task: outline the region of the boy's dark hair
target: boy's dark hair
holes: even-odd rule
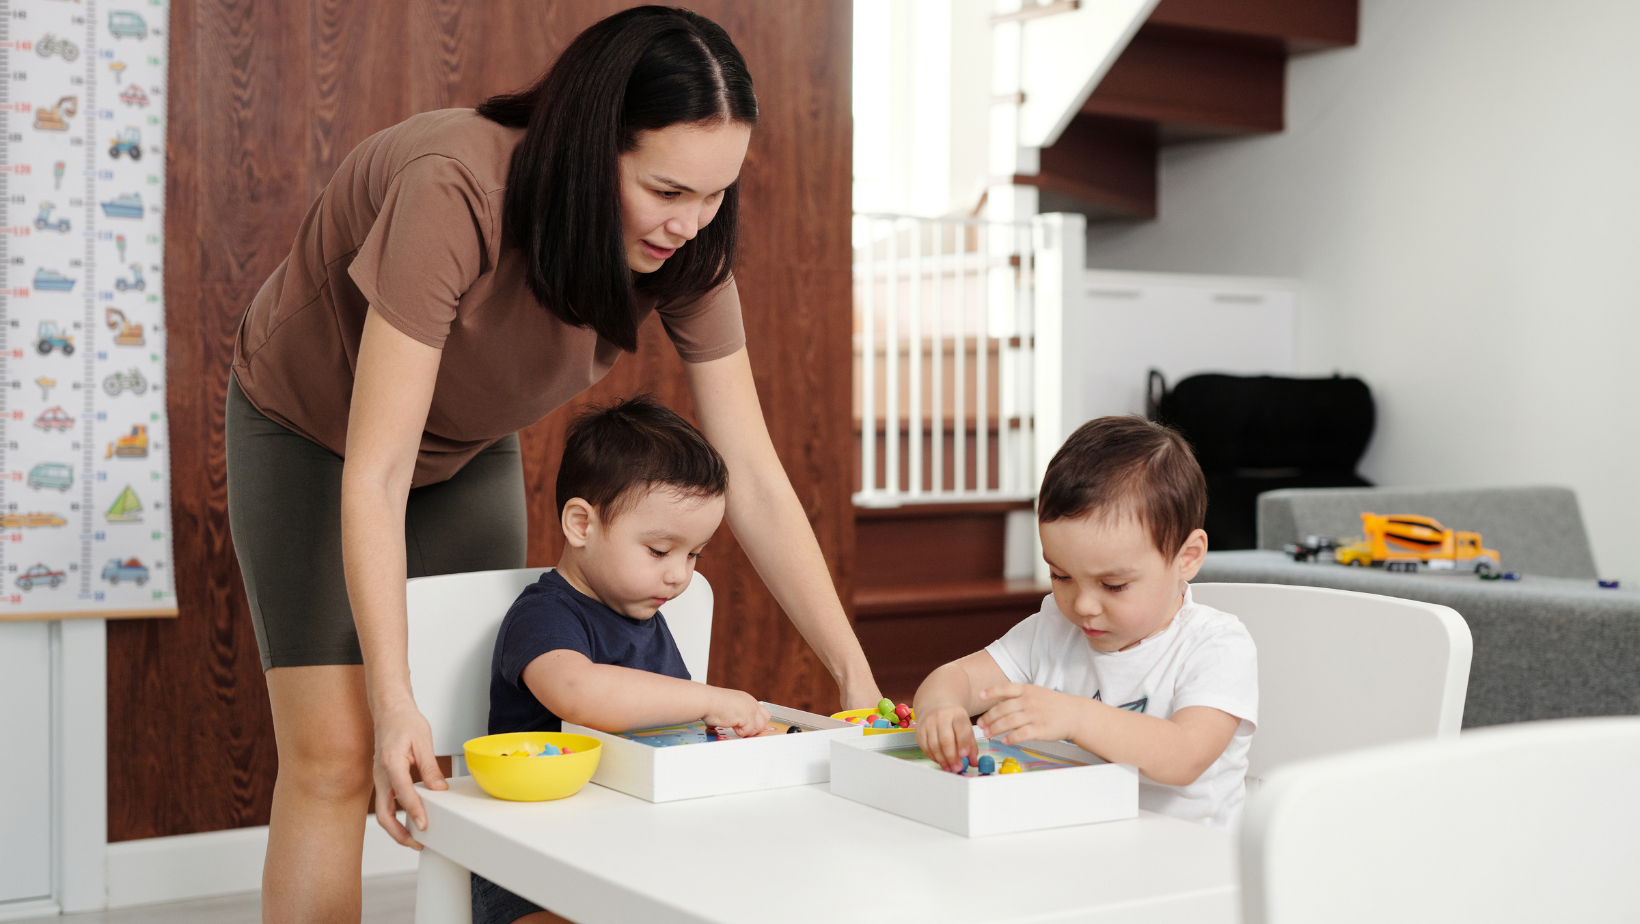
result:
[[[1065,442],[1048,465],[1038,499],[1039,524],[1093,514],[1106,517],[1130,512],[1147,528],[1156,548],[1168,562],[1176,556],[1190,533],[1203,526],[1207,504],[1205,477],[1188,443],[1175,429],[1134,416],[1107,416],[1084,423]]]
[[[566,501],[577,496],[591,503],[606,522],[615,519],[636,497],[638,490],[661,484],[688,495],[704,498],[722,496],[727,490],[728,470],[720,455],[696,428],[646,393],[608,406],[592,406],[578,413],[569,427],[556,483],[557,510],[561,519]]]
[[[636,276],[628,266],[622,228],[618,157],[635,149],[638,133],[676,125],[757,124],[758,107],[745,61],[725,31],[709,19],[687,10],[645,5],[614,14],[581,32],[534,85],[485,100],[476,112],[504,126],[526,129],[511,158],[503,209],[504,230],[524,252],[529,289],[543,306],[567,324],[592,330],[625,351],[635,352],[637,344],[636,296],[643,292],[664,304],[701,295],[728,280],[734,260],[738,214],[738,182],[725,189],[716,217],[655,272]]]

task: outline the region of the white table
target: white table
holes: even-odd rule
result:
[[[465,920],[468,869],[581,924],[612,922],[720,922],[726,924],[882,922],[1123,922],[1211,924],[1239,919],[1235,837],[1225,832],[1146,812],[1131,820],[971,840],[832,795],[824,784],[655,805],[590,783],[571,799],[539,803],[510,803],[487,797],[470,777],[461,777],[445,792],[420,791],[428,810],[417,904],[417,924]]]

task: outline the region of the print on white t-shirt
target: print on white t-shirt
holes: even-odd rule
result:
[[[1051,595],[1045,598],[1038,613],[1022,621],[986,649],[1011,681],[1037,685],[1068,694],[1087,697],[1164,719],[1189,706],[1207,706],[1225,712],[1241,720],[1231,741],[1219,758],[1190,785],[1171,786],[1140,777],[1140,808],[1221,828],[1237,828],[1245,798],[1246,755],[1258,719],[1257,652],[1250,634],[1235,616],[1194,602],[1187,587],[1183,605],[1167,629],[1123,652],[1100,652],[1089,645],[1084,634],[1060,613]]]

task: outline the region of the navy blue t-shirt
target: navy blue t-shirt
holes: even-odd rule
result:
[[[661,612],[644,621],[620,615],[599,601],[578,591],[557,572],[552,570],[524,590],[510,608],[501,625],[493,652],[488,729],[490,734],[530,731],[560,731],[562,721],[535,698],[522,679],[522,671],[536,658],[551,651],[565,649],[579,652],[593,662],[631,668],[683,679],[692,679]]]

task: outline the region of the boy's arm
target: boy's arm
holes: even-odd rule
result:
[[[539,701],[560,718],[586,727],[614,731],[658,727],[703,719],[709,725],[732,728],[743,737],[758,734],[769,724],[769,712],[749,694],[631,668],[594,663],[580,652],[559,648],[537,657],[522,671],[522,680]]]
[[[962,757],[974,758],[977,752],[970,718],[988,705],[983,693],[987,688],[1005,686],[1009,679],[989,652],[982,650],[942,666],[931,673],[918,688],[913,703],[917,719],[917,741],[924,753],[946,770],[960,770]]]
[[[1068,740],[1108,761],[1134,765],[1148,778],[1159,783],[1182,786],[1192,783],[1221,755],[1232,739],[1241,720],[1225,711],[1205,706],[1184,707],[1167,719],[1136,713],[1097,701],[1029,685],[1008,683],[984,690],[981,695],[1001,700],[978,720],[988,735],[1010,745],[1029,740]]]

